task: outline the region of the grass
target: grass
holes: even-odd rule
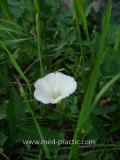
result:
[[[34,0],[35,7],[36,11],[36,29],[37,35],[36,35],[38,50],[40,65],[40,74],[43,75],[43,67],[42,60],[41,47],[41,25],[40,12],[40,7],[37,0]]]
[[[7,48],[3,41],[0,40],[1,47],[3,47],[3,48],[7,53],[9,57],[12,64],[20,75],[24,80],[26,83],[29,89],[29,90],[31,94],[31,86],[28,79],[27,79],[22,70],[16,61],[14,57]]]
[[[76,1],[73,1],[74,5],[75,16],[76,26],[78,34],[79,43],[80,47],[80,52],[82,60],[82,63],[84,67],[84,62],[85,64],[84,59],[83,48],[83,44],[81,34],[79,23],[79,19],[77,7]]]
[[[57,0],[55,1],[47,1],[30,0],[29,3],[25,1],[10,0],[0,1],[1,12],[0,10],[0,69],[0,93],[1,97],[0,114],[0,157],[8,160],[17,159],[28,160],[50,159],[54,160],[58,159],[91,160],[95,160],[120,159],[119,154],[120,144],[119,133],[120,127],[119,123],[120,87],[120,63],[119,61],[120,57],[119,53],[120,45],[120,27],[111,13],[112,7],[112,1],[110,0],[103,9],[105,13],[98,17],[91,8],[93,1],[85,1],[75,0],[69,3]],[[33,83],[44,75],[56,71],[60,71],[66,74],[74,77],[77,82],[77,91],[69,97],[54,105],[50,104],[45,105],[35,100],[33,95],[34,91]],[[42,145],[28,144],[23,144],[23,140],[34,140],[38,141],[42,140],[51,141],[55,139],[59,143],[63,140],[79,140],[84,142],[84,144],[61,144],[49,144],[43,143]],[[85,144],[85,140],[94,140],[95,144]],[[95,20],[99,18],[99,23]],[[92,16],[94,12],[94,18]]]
[[[105,15],[103,19],[103,23],[101,37],[99,46],[99,50],[98,54],[94,63],[95,63],[90,78],[86,92],[84,99],[84,100],[81,111],[80,112],[79,118],[78,120],[76,129],[74,135],[74,139],[78,139],[80,137],[81,131],[83,128],[92,110],[92,101],[95,91],[98,75],[101,63],[103,63],[104,56],[105,50],[105,40],[107,33],[109,25],[110,18],[111,12],[111,1],[109,1],[109,5]],[[73,159],[77,159],[77,146],[75,145],[73,145],[71,149],[70,156],[70,158],[72,154],[73,155]]]

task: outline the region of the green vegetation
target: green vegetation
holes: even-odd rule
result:
[[[120,159],[120,140],[119,136],[120,130],[120,42],[120,24],[114,17],[112,13],[113,5],[112,0],[108,0],[108,3],[103,5],[95,3],[91,0],[39,0],[1,0],[0,5],[0,91],[0,160],[43,160],[47,159],[54,160],[58,159],[63,160],[113,160]],[[56,104],[44,104],[35,100],[34,95],[34,82],[45,75],[56,71],[60,71],[65,74],[74,77],[77,83],[77,89],[72,95]],[[84,144],[68,144],[71,140],[78,141]],[[98,8],[98,12],[94,12],[94,7]],[[50,143],[37,144],[42,141]],[[95,143],[89,145],[90,141]]]

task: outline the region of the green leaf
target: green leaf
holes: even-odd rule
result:
[[[2,130],[0,130],[0,146],[4,146],[4,144],[6,141],[8,137],[6,136]]]
[[[24,140],[34,140],[32,139],[36,140],[39,140],[39,135],[37,131],[36,133],[36,129],[34,124],[32,123],[28,124],[30,123],[25,124],[25,125],[20,127],[19,130],[18,134],[16,136],[16,141],[19,142],[23,141]]]
[[[24,33],[21,33],[23,32],[19,30],[19,31],[15,29],[9,27],[3,26],[5,25],[0,24],[0,31],[2,31],[8,33],[10,32],[13,33],[20,35],[24,35]],[[17,28],[17,25],[16,24],[12,25],[15,27],[16,26]]]
[[[9,9],[8,5],[7,0],[1,0],[0,3],[0,7],[4,15],[8,20],[12,21],[12,19]]]
[[[59,132],[52,130],[48,128],[43,127],[45,128],[43,128],[42,126],[42,130],[44,137],[44,139],[48,141],[53,141],[53,143],[53,144],[50,144],[48,145],[49,151],[56,155],[58,151],[59,147],[58,149],[58,144],[56,143],[55,145],[54,142],[60,141],[59,140],[62,141],[60,140],[64,140],[64,133]]]
[[[0,43],[3,48],[7,53],[10,59],[12,64],[20,75],[24,80],[26,83],[29,89],[29,90],[31,94],[31,86],[29,81],[20,67],[16,61],[15,57],[14,57],[12,53],[11,55],[11,53],[6,46],[3,41],[0,40]]]
[[[93,127],[93,130],[95,130],[98,136],[99,140],[101,140],[101,142],[104,142],[107,138],[107,133],[104,127],[97,117],[97,116],[92,113],[90,117],[90,120]]]
[[[120,26],[119,26],[117,31],[116,36],[114,47],[115,52],[119,47],[120,43]]]
[[[59,113],[54,113],[47,116],[47,118],[51,120],[62,120],[64,117],[64,115]]]
[[[6,119],[6,114],[5,109],[6,111],[6,106],[2,105],[0,105],[0,120],[5,119]]]
[[[85,156],[84,160],[97,160],[96,155],[95,153],[90,153],[89,155]]]
[[[22,42],[23,42],[30,39],[31,38],[21,38],[19,39],[7,40],[3,42],[7,45],[16,44]]]
[[[100,99],[103,95],[111,86],[112,85],[118,80],[120,79],[120,73],[119,73],[116,75],[105,85],[103,87],[96,96],[94,101],[92,105],[93,106],[95,106]]]
[[[107,153],[109,154],[106,154],[105,158],[102,160],[116,160],[113,154],[111,153]]]
[[[115,111],[116,111],[117,107],[117,105],[110,105],[108,106],[102,106],[104,107],[99,106],[95,108],[94,109],[94,113],[96,114],[100,114],[101,115],[111,113]]]
[[[5,72],[7,68],[4,68],[0,66],[0,86],[1,88],[5,88],[9,87],[10,83],[9,77],[8,76]]]
[[[14,88],[12,88],[10,94],[11,92],[10,96],[9,103],[6,109],[8,123],[10,132],[11,138],[15,139],[15,134],[17,134],[17,128],[19,128],[19,126],[18,126],[21,122],[21,120],[25,118],[25,112],[23,106],[23,104],[21,102],[20,94],[19,96],[18,94]]]

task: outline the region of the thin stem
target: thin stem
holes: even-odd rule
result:
[[[40,65],[40,72],[42,76],[43,74],[43,68],[42,61],[41,48],[41,38],[40,25],[40,20],[39,22],[40,18],[40,17],[38,13],[36,13],[36,24],[37,38],[37,44],[39,57]]]
[[[81,36],[80,26],[79,23],[79,19],[77,10],[76,3],[77,2],[73,1],[75,14],[76,27],[77,29],[79,42],[80,47],[80,51],[83,63],[84,65],[84,61],[83,48],[83,44]]]
[[[75,5],[76,3],[76,8],[77,8],[79,12],[78,11],[78,15],[80,15],[80,17],[83,23],[83,28],[85,32],[87,39],[88,45],[90,50],[92,61],[94,60],[94,54],[93,50],[94,52],[93,48],[89,35],[87,21],[85,13],[84,4],[83,0],[74,0]]]
[[[22,95],[24,99],[26,102],[28,108],[32,116],[32,118],[38,132],[39,136],[41,140],[45,138],[44,137],[39,125],[36,118],[31,106],[29,103],[29,100],[28,100],[24,90],[22,86]],[[52,158],[50,156],[49,150],[46,144],[43,144],[43,148],[45,152],[48,159]]]
[[[38,4],[38,0],[34,0],[34,4],[36,12],[36,28],[37,36],[36,34],[37,44],[38,52],[39,56],[40,66],[40,72],[42,76],[43,74],[43,67],[42,60],[41,45],[42,43],[41,38],[41,21],[40,17],[41,13],[40,8],[40,0]]]
[[[105,42],[108,29],[109,25],[110,18],[111,12],[111,0],[109,0],[109,5],[106,11],[106,13],[103,20],[102,32],[99,47],[99,51],[97,55],[95,63],[91,74],[87,89],[81,109],[78,120],[76,128],[73,139],[80,139],[81,134],[81,130],[82,130],[93,108],[92,107],[92,100],[95,92],[97,80],[98,79],[98,75],[100,67],[101,64],[104,59],[105,47]],[[70,160],[72,159],[70,158],[77,159],[78,159],[78,145],[72,145],[70,152],[69,159]]]
[[[10,160],[4,153],[0,152],[0,153],[6,160]]]
[[[2,40],[0,40],[0,43],[1,45],[4,49],[8,55],[12,64],[15,68],[19,74],[24,80],[26,82],[27,86],[29,89],[30,95],[32,95],[31,87],[30,83],[28,79],[23,72],[16,60],[14,56],[8,49]]]

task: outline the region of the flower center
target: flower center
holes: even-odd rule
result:
[[[55,99],[61,95],[60,92],[61,91],[55,90],[54,90],[51,97],[54,99]]]

